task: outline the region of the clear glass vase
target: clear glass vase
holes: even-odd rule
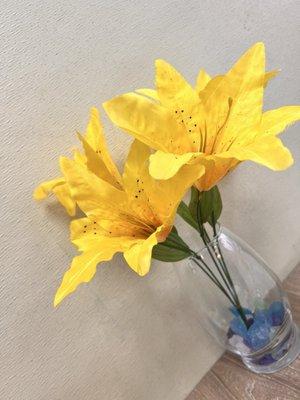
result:
[[[201,323],[212,336],[228,350],[240,356],[245,365],[252,371],[259,373],[271,373],[288,366],[300,353],[300,340],[298,327],[294,324],[288,299],[279,280],[262,259],[253,249],[242,240],[224,227],[219,227],[218,232],[208,244],[194,256],[184,261],[185,265],[180,265],[178,269],[185,287],[191,295],[191,306],[195,314],[201,319]],[[213,279],[214,275],[221,284],[222,290]]]

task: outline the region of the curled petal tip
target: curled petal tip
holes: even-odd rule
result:
[[[258,48],[264,49],[265,47],[264,43],[261,41],[259,42],[258,42],[253,46],[258,47],[260,47]]]
[[[57,297],[56,295],[53,302],[54,309],[55,308],[56,308],[60,302],[60,301]]]

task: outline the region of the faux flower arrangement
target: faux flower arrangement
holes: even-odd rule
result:
[[[152,258],[174,262],[189,258],[204,272],[229,301],[233,315],[228,334],[229,341],[234,336],[245,337],[256,319],[272,325],[282,317],[282,304],[271,305],[271,310],[265,310],[265,316],[242,306],[226,262],[219,248],[218,254],[212,254],[213,268],[207,265],[201,256],[182,239],[173,224],[176,212],[198,233],[205,247],[212,241],[207,226],[212,228],[213,236],[217,234],[217,222],[222,210],[221,196],[216,185],[242,161],[250,160],[276,171],[287,169],[293,162],[292,155],[277,136],[289,125],[300,118],[300,106],[286,106],[266,112],[262,111],[264,88],[278,71],[265,72],[265,52],[263,43],[257,43],[248,50],[226,74],[211,77],[201,69],[194,88],[171,65],[161,59],[156,61],[155,89],[141,89],[115,97],[103,104],[104,110],[115,125],[135,138],[128,154],[123,173],[119,171],[108,152],[98,111],[92,109],[86,133],[78,136],[84,151],[75,150],[72,158],[60,157],[60,167],[62,176],[40,184],[34,192],[34,198],[40,200],[53,193],[71,216],[76,216],[77,206],[86,216],[71,221],[71,241],[81,253],[73,259],[70,268],[65,274],[55,296],[54,304],[57,305],[83,282],[89,282],[95,274],[97,265],[112,258],[115,253],[122,252],[127,263],[135,272],[142,276],[148,273]],[[192,190],[189,204],[185,204],[182,199],[188,189]],[[258,345],[252,338],[247,337],[249,347]]]

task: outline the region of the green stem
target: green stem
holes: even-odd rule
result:
[[[249,327],[249,323],[248,322],[244,311],[242,307],[237,293],[230,274],[224,259],[223,254],[221,250],[221,248],[219,244],[219,241],[216,230],[216,224],[214,216],[214,212],[213,211],[212,216],[213,228],[214,236],[216,239],[217,246],[219,253],[221,257],[224,273],[226,274],[228,280],[233,292],[236,303],[236,307],[241,317],[247,328]]]
[[[228,299],[233,306],[235,306],[235,304],[234,302],[224,288],[216,278],[214,279],[214,274],[212,274],[213,276],[211,276],[209,272],[203,268],[203,267],[199,261],[198,263],[198,259],[197,259],[192,256],[191,258],[197,266],[201,267],[200,268],[211,280],[223,293]]]
[[[234,292],[232,289],[231,285],[228,283],[226,275],[222,267],[222,265],[217,255],[215,249],[214,251],[214,255],[210,248],[210,246],[209,244],[211,241],[204,226],[203,225],[204,237],[206,236],[206,239],[202,238],[206,246],[211,258],[219,273],[224,283],[231,294],[236,301],[236,297]],[[207,240],[208,238],[208,242]],[[215,258],[214,256],[215,254]]]
[[[233,292],[231,287],[228,283],[218,264],[218,258],[217,261],[216,261],[213,255],[209,246],[210,239],[206,231],[203,223],[202,222],[201,212],[200,207],[200,202],[198,199],[197,206],[197,220],[199,228],[199,233],[201,237],[203,242],[207,249],[213,262],[219,273],[225,285],[232,297],[236,300],[235,297],[234,292]],[[206,240],[205,235],[209,238],[208,243]]]
[[[248,322],[240,302],[236,291],[224,259],[220,252],[222,263],[220,261],[217,256],[217,262],[215,259],[209,247],[210,238],[206,230],[202,221],[201,214],[200,201],[198,197],[197,206],[197,221],[199,229],[199,233],[210,255],[212,260],[216,267],[226,287],[229,291],[230,295],[234,297],[234,305],[239,313],[247,328],[248,326]],[[216,235],[218,245],[219,245],[215,227],[215,221],[213,221],[214,231],[215,237]],[[221,271],[220,266],[219,268],[218,261],[221,267],[224,272],[224,274]],[[206,235],[209,240],[207,243],[205,236]],[[220,249],[220,246],[217,247]],[[214,217],[214,215],[211,216]],[[225,273],[226,277],[224,275]],[[222,265],[223,262],[223,267]]]
[[[229,292],[229,295],[226,290],[213,272],[201,257],[194,251],[180,238],[178,236],[178,239],[180,239],[181,243],[175,239],[177,238],[175,237],[177,236],[173,235],[168,237],[168,243],[165,245],[171,248],[182,250],[188,252],[191,256],[192,259],[206,274],[219,288],[225,295],[228,298],[232,305],[234,305],[235,304],[233,299],[231,298],[232,294],[233,293]]]

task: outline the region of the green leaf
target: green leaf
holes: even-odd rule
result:
[[[211,219],[209,219],[209,223],[212,225],[216,223],[219,219],[221,215],[222,211],[222,200],[221,195],[217,186],[215,186],[210,190],[214,191],[212,192],[213,200],[213,212],[211,216]]]
[[[208,191],[202,192],[200,194],[200,212],[202,225],[207,222],[212,226],[216,223],[219,218],[221,214],[222,208],[222,202],[219,190],[216,185]]]
[[[189,249],[187,245],[179,235],[177,230],[175,226],[173,226],[173,227],[167,238],[163,243],[166,245],[170,246],[174,246],[174,243],[175,241],[180,247],[184,247],[188,250]],[[171,243],[172,241],[173,243]]]
[[[198,231],[198,224],[197,222],[192,215],[192,214],[189,207],[182,201],[181,202],[178,207],[177,212],[184,220],[186,222],[191,226]]]
[[[174,225],[172,229],[165,241],[154,246],[152,252],[152,258],[162,261],[167,262],[174,262],[179,261],[186,258],[190,256],[190,251],[188,247],[178,234],[177,230]]]
[[[200,192],[194,187],[192,187],[191,190],[191,196],[190,201],[188,207],[190,211],[191,215],[196,222],[197,220],[197,206],[199,199]]]
[[[183,202],[181,202],[176,212],[191,226],[202,234],[203,230],[202,226],[208,222],[212,227],[217,222],[221,214],[222,210],[222,202],[220,193],[217,186],[215,186],[208,191],[200,192],[194,187],[191,188],[191,198],[188,206]]]
[[[152,254],[152,258],[162,261],[167,262],[174,262],[182,260],[189,257],[189,253],[183,250],[179,249],[178,249],[164,245],[164,243],[159,243],[153,247]]]

